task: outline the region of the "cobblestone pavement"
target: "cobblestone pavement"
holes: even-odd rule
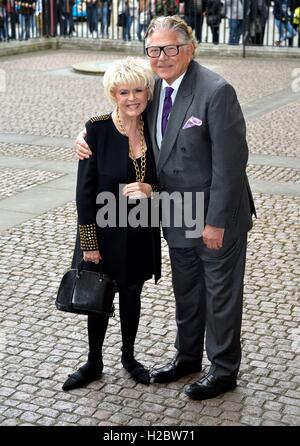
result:
[[[300,100],[299,100],[271,112],[265,114],[264,116],[249,122],[247,130],[248,130],[248,140],[250,149],[252,153],[256,153],[291,156],[300,156],[300,134],[299,130]]]
[[[73,153],[70,148],[52,147],[46,147],[33,145],[29,145],[10,143],[0,143],[0,156],[12,156],[24,158],[30,158],[46,160],[74,161]]]
[[[166,385],[153,384],[147,387],[135,383],[121,366],[120,357],[121,339],[116,298],[116,317],[110,320],[104,351],[104,373],[101,379],[84,388],[65,393],[60,388],[66,377],[87,359],[86,317],[55,311],[54,300],[62,272],[69,267],[76,230],[76,213],[74,199],[76,168],[71,149],[72,140],[89,116],[110,109],[102,95],[101,78],[72,74],[69,65],[76,62],[114,59],[116,55],[75,52],[50,52],[0,59],[0,67],[7,72],[8,85],[6,93],[0,93],[1,108],[0,113],[0,212],[7,225],[0,232],[0,298],[1,304],[0,327],[0,425],[54,425],[145,426],[260,425],[300,425],[300,381],[299,226],[300,191],[297,187],[299,180],[299,94],[292,98],[290,104],[282,105],[248,120],[250,151],[254,156],[249,161],[248,172],[254,192],[258,216],[250,233],[245,284],[244,316],[242,333],[243,357],[237,388],[215,399],[199,402],[188,400],[183,391],[185,386],[198,376],[193,375]],[[137,358],[149,366],[163,364],[173,357],[175,332],[174,303],[167,247],[163,244],[163,277],[157,287],[150,280],[144,287],[142,299],[142,314],[136,347]],[[275,94],[289,92],[292,70],[300,66],[296,60],[222,59],[206,58],[203,63],[221,73],[236,86],[243,107],[263,98],[271,106]],[[49,145],[30,143],[31,135],[49,136]],[[47,203],[39,208],[34,197],[41,197]],[[54,137],[66,137],[65,143],[62,147]],[[99,95],[99,106],[94,100]]]
[[[1,186],[0,195],[0,199],[7,197],[19,192],[36,186],[40,184],[45,183],[53,179],[58,178],[63,175],[62,174],[37,170],[33,171],[28,169],[19,169],[3,168],[0,173],[0,182]]]

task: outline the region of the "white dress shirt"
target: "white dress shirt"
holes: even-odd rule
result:
[[[171,96],[172,103],[173,105],[179,88],[183,78],[185,74],[185,72],[170,85],[164,80],[162,82],[160,95],[158,112],[156,126],[156,138],[158,147],[160,150],[162,139],[161,125],[162,115],[163,106],[165,95],[165,88],[168,87],[172,87],[174,90]]]

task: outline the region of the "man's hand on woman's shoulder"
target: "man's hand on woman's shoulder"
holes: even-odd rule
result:
[[[88,158],[93,154],[89,148],[89,147],[84,138],[85,138],[86,134],[86,129],[85,129],[79,133],[75,141],[74,147],[75,155],[76,159],[81,160]]]

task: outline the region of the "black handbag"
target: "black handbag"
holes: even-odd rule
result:
[[[217,26],[219,25],[221,20],[220,16],[216,15],[208,15],[206,21],[207,19],[207,25],[210,26]]]
[[[116,290],[116,284],[108,275],[103,273],[101,263],[99,263],[99,272],[84,270],[83,267],[84,262],[83,259],[79,262],[77,269],[70,269],[64,274],[59,287],[55,303],[58,310],[74,313],[89,315],[108,316],[112,314],[114,309],[113,305],[113,301]]]
[[[118,13],[117,22],[117,26],[125,27],[126,25],[126,14],[124,13],[120,13],[119,15]]]

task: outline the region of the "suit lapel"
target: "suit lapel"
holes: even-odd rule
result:
[[[165,135],[164,136],[159,154],[159,157],[157,167],[158,175],[169,157],[179,132],[181,128],[188,109],[189,108],[194,96],[193,89],[194,85],[192,80],[193,76],[193,70],[194,62],[192,61],[189,66],[188,70],[181,83],[173,105]]]
[[[149,105],[147,110],[147,114],[148,126],[151,139],[152,143],[155,160],[155,161],[157,165],[159,154],[159,149],[157,144],[156,135],[156,126],[160,95],[162,81],[158,78],[155,83],[155,85],[152,102]]]

